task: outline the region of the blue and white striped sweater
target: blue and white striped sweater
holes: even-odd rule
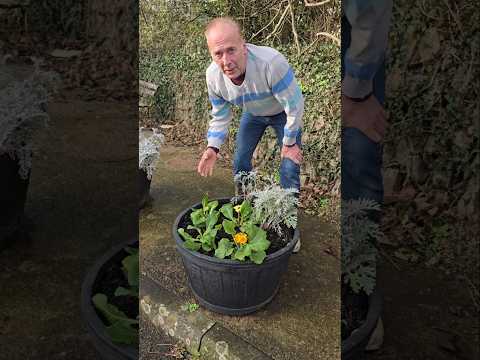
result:
[[[231,106],[236,105],[242,107],[243,111],[258,116],[269,116],[277,114],[283,111],[287,114],[287,120],[284,130],[283,144],[288,145],[295,143],[298,132],[302,126],[302,119],[304,108],[304,100],[300,89],[297,84],[293,71],[284,56],[274,49],[267,47],[257,46],[247,43],[248,57],[245,78],[242,84],[238,86],[232,83],[229,79],[213,61],[207,70],[206,76],[209,99],[212,106],[211,119],[207,136],[209,146],[220,148],[226,138],[232,117]]]
[[[343,14],[348,20],[351,26],[351,40],[350,45],[346,52],[344,60],[345,64],[345,76],[342,83],[342,92],[347,96],[356,98],[363,97],[373,91],[373,79],[376,73],[383,62],[387,45],[389,28],[392,10],[392,0],[344,0],[342,3],[342,10]]]

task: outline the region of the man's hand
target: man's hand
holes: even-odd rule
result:
[[[283,145],[285,146],[282,146],[281,154],[281,158],[285,157],[290,159],[297,164],[301,164],[303,160],[302,152],[299,146],[295,145],[290,147]]]
[[[352,127],[358,129],[374,142],[381,142],[383,139],[388,125],[385,111],[374,95],[371,96],[366,100],[362,102],[356,102],[344,95],[342,95],[342,127]]]
[[[198,165],[198,166],[197,170],[200,175],[204,177],[213,175],[213,169],[217,159],[217,153],[211,148],[207,148],[204,152]]]

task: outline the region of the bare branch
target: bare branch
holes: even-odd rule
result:
[[[294,37],[295,42],[297,49],[297,54],[300,55],[301,53],[300,42],[299,44],[298,34],[296,30],[295,23],[293,8],[291,4],[291,0],[288,0],[290,11],[291,18],[292,30]]]
[[[315,3],[310,3],[306,0],[304,0],[304,3],[306,7],[310,7],[319,6],[323,5],[331,1],[332,0],[326,0]]]
[[[276,25],[274,29],[264,40],[265,41],[267,40],[275,34],[283,23],[285,17],[289,9],[290,5],[291,4],[287,5],[279,21]]]

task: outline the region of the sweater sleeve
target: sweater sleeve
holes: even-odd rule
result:
[[[211,113],[211,117],[207,134],[207,139],[208,145],[219,149],[224,142],[228,134],[229,125],[232,119],[231,104],[215,93],[213,86],[207,77],[208,96],[212,107]]]
[[[373,78],[384,60],[385,53],[388,39],[388,33],[392,9],[392,0],[343,0],[343,7],[344,14],[351,26],[351,40],[350,45],[345,54],[345,75],[342,84],[342,91],[346,96],[357,98],[366,96],[373,91]]]
[[[296,81],[294,73],[292,69],[283,55],[279,54],[272,61],[269,66],[270,74],[269,73],[272,94],[278,101],[282,105],[287,116],[286,124],[284,130],[283,145],[292,145],[296,143],[296,137],[302,126],[302,120],[304,109],[304,100],[300,89]]]

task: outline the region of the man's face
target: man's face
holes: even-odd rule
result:
[[[247,50],[244,42],[237,30],[234,26],[227,24],[219,24],[207,33],[207,42],[209,50],[213,60],[222,70],[226,76],[233,80],[238,78],[244,74],[246,69],[247,54]]]

